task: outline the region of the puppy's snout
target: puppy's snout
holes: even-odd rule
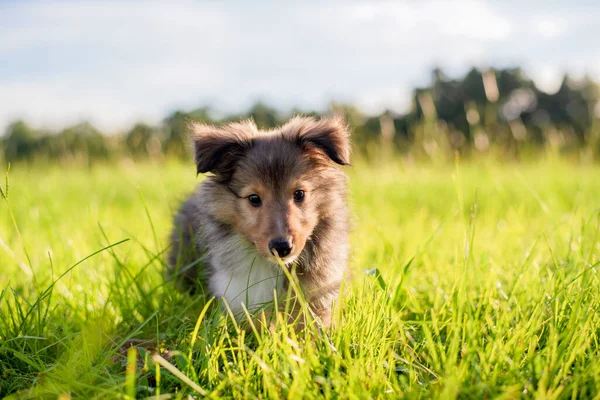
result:
[[[269,245],[269,250],[273,255],[277,255],[282,258],[290,254],[292,250],[292,243],[286,239],[280,238],[270,240]]]

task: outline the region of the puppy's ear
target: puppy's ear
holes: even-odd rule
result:
[[[249,132],[245,131],[243,124],[235,124],[219,127],[197,123],[191,123],[189,127],[193,134],[194,150],[195,160],[198,174],[202,173],[211,172],[215,174],[219,180],[227,180],[231,175],[237,161],[251,145],[251,140]]]
[[[315,148],[325,153],[334,162],[341,165],[350,165],[350,153],[351,149],[350,140],[350,132],[342,116],[334,116],[320,119],[316,121],[312,119],[307,119],[302,121],[299,133],[299,140],[304,147],[311,149]]]

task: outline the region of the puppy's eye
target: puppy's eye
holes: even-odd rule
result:
[[[260,207],[262,203],[262,201],[258,195],[254,194],[251,195],[247,197],[249,198],[247,198],[250,204],[255,207]]]
[[[297,202],[301,202],[303,201],[305,196],[305,192],[302,190],[296,190],[294,193],[294,201]]]

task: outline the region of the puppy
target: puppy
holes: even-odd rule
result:
[[[348,255],[348,213],[346,203],[346,176],[338,166],[350,165],[349,130],[341,117],[321,118],[295,117],[283,126],[267,131],[259,130],[251,120],[216,127],[193,122],[190,126],[193,136],[197,173],[211,173],[184,203],[175,217],[168,262],[170,273],[177,275],[186,286],[194,288],[201,286],[208,295],[223,298],[237,316],[243,312],[242,304],[253,313],[274,300],[274,293],[285,294],[289,283],[277,258],[291,271],[294,264],[300,287],[312,311],[326,327],[330,324],[332,303],[338,298],[340,286],[345,274]]]

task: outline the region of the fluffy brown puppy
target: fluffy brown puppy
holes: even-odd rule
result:
[[[251,120],[217,127],[195,123],[190,124],[194,137],[195,159],[198,173],[212,172],[183,204],[175,218],[175,226],[171,236],[172,246],[169,258],[169,273],[178,275],[187,286],[201,287],[210,295],[224,299],[236,315],[242,312],[242,303],[252,312],[273,301],[273,294],[286,294],[288,282],[277,260],[278,255],[289,270],[294,264],[300,287],[312,310],[326,326],[330,324],[332,303],[338,298],[340,286],[345,274],[348,255],[348,213],[346,203],[346,176],[339,167],[350,163],[349,130],[341,117],[317,119],[297,116],[281,127],[267,131],[259,130]]]

